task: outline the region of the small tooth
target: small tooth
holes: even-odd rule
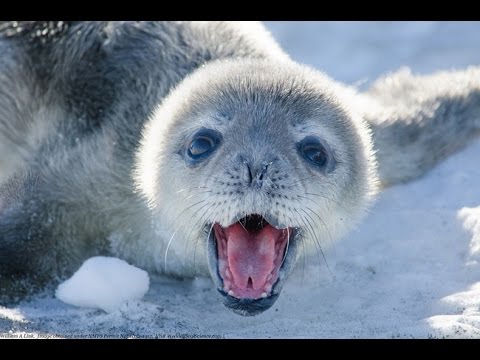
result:
[[[272,288],[272,285],[271,284],[267,284],[264,289],[268,294],[271,290]]]
[[[231,272],[228,267],[225,269],[225,275],[229,278],[233,277],[232,276]]]
[[[272,279],[273,275],[273,274],[270,273],[267,278],[266,280],[269,281]]]
[[[228,279],[224,279],[224,291],[227,292],[229,291],[231,287],[231,283]]]
[[[232,290],[229,290],[228,293],[228,295],[233,296],[234,296],[234,294]]]
[[[264,291],[261,295],[262,298],[266,298],[267,297],[267,293],[265,292]]]

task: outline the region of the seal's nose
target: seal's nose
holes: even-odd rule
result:
[[[244,157],[241,157],[241,162],[245,169],[246,178],[245,180],[249,186],[261,189],[267,183],[266,180],[268,179],[271,168],[275,160],[265,161],[256,163]]]
[[[266,177],[267,171],[272,162],[268,163],[266,163],[262,166],[252,171],[249,168],[250,180],[251,185],[255,187],[262,188],[264,181]]]

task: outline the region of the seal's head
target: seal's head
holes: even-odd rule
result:
[[[286,279],[293,269],[303,249],[325,249],[335,239],[355,224],[374,193],[376,180],[370,135],[362,120],[345,108],[337,98],[332,82],[320,73],[289,62],[278,63],[260,60],[231,60],[211,63],[198,70],[174,89],[157,110],[145,130],[142,145],[138,154],[137,183],[155,211],[157,221],[171,228],[172,237],[166,239],[164,250],[179,258],[190,251],[195,255],[197,266],[207,265],[225,305],[240,315],[254,315],[268,309],[278,297]],[[172,264],[170,272],[185,273],[185,265]]]

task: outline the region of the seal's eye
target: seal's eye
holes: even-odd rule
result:
[[[190,163],[197,163],[205,159],[209,156],[214,152],[221,142],[222,137],[220,133],[216,131],[209,129],[203,128],[193,135],[190,140],[187,147],[186,152]]]
[[[196,158],[205,154],[212,150],[215,144],[213,139],[209,137],[204,136],[200,136],[192,140],[192,141],[189,146],[189,154],[192,158]]]
[[[323,167],[326,164],[327,160],[327,154],[325,153],[325,149],[319,144],[305,144],[302,148],[303,153],[306,158],[310,161],[314,163],[315,165]]]
[[[311,136],[307,137],[297,144],[297,148],[301,156],[308,162],[318,168],[322,169],[331,170],[331,166],[333,161],[331,161],[330,151],[327,146],[323,145],[321,141],[315,137]]]

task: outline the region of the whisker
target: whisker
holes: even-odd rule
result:
[[[304,206],[304,208],[308,209],[309,211],[317,217],[324,227],[327,232],[330,242],[331,245],[335,251],[337,250],[335,242],[332,237],[328,227],[325,221],[321,218],[319,214],[318,214],[308,206]],[[297,195],[297,197],[307,200],[311,201],[312,202],[318,206],[321,206],[318,202],[311,198],[300,195]],[[326,199],[334,202],[340,207],[347,211],[344,207],[337,202],[332,199]]]
[[[203,217],[204,216],[206,211],[202,213],[199,212],[206,207],[208,211],[208,207],[213,206],[208,202],[205,204],[196,211],[190,219],[193,220],[196,216],[197,220],[191,227],[191,229],[185,240],[184,253],[185,255],[184,260],[186,263],[187,255],[187,250],[191,236],[195,230],[200,221]],[[190,224],[191,222],[192,221],[187,222]]]
[[[306,261],[306,249],[305,244],[303,240],[300,240],[302,244],[303,252],[303,260],[302,275],[301,286],[303,286],[304,277],[305,273]],[[288,222],[285,213],[282,213],[285,225],[286,224],[288,224]],[[287,254],[288,249],[287,248],[285,254]],[[288,248],[289,244],[287,241],[287,246]],[[282,261],[282,265],[283,263],[283,262],[284,258]],[[302,239],[302,237],[299,238]],[[288,227],[287,228],[288,230]]]
[[[307,257],[307,255],[305,241],[302,239],[303,255],[303,261],[302,276],[301,285],[303,288],[304,283],[304,279]]]
[[[305,181],[312,180],[317,180],[318,178],[319,177],[315,175],[311,175],[306,177],[298,179],[297,179],[294,181],[289,182],[281,184],[287,187],[294,186]],[[335,185],[335,182],[328,178],[322,178],[322,182],[325,183],[332,185]]]
[[[282,266],[287,256],[287,255],[289,248],[290,240],[290,236],[289,227],[286,228],[287,232],[287,243],[284,256],[283,257],[281,264],[279,268]],[[282,232],[284,231],[283,229]]]
[[[319,251],[320,251],[323,257],[328,269],[330,274],[332,277],[333,279],[333,276],[327,263],[323,252],[320,245],[319,246],[319,241],[317,238],[316,240],[312,240],[314,241],[317,254],[317,257],[319,261],[320,266],[321,264],[321,259],[320,261]],[[310,226],[307,226],[306,222],[308,221],[308,220],[302,217],[302,221],[310,234],[315,238],[316,238],[316,236],[312,226],[311,225],[309,222]]]
[[[347,213],[349,213],[349,211],[341,204],[336,200],[328,197],[323,194],[319,194],[306,192],[303,194],[307,195],[316,196],[332,202],[334,203],[341,208]],[[311,199],[308,197],[303,197],[306,199]],[[296,196],[300,196],[302,195],[298,195]],[[318,203],[317,204],[318,206]]]
[[[246,218],[247,214],[246,216],[238,221],[238,222],[247,233],[248,231],[245,226],[246,224],[244,225],[241,220],[243,219],[247,219]]]
[[[200,240],[200,238],[197,238],[197,239],[194,246],[194,252],[193,256],[194,260],[194,272],[196,275],[196,256],[198,244]],[[211,234],[211,232],[214,226],[214,221],[212,221],[212,224],[209,231],[206,240],[207,238],[207,246],[208,244],[208,240]],[[213,206],[209,208],[204,212],[206,213],[215,205],[211,205]],[[216,210],[220,204],[217,204],[217,205],[213,211],[213,212],[216,211]]]
[[[332,247],[336,250],[335,243],[332,238],[329,230],[327,225],[323,219],[316,213],[310,208],[307,206],[305,206],[306,209],[310,211],[310,213],[314,214],[320,221],[323,225],[326,231],[330,241]],[[312,220],[313,222],[313,219]]]
[[[202,230],[207,224],[206,220],[210,217],[211,220],[212,218],[212,223],[206,239],[206,244],[208,247],[208,240],[213,229],[215,222],[213,219],[217,218],[214,215],[218,207],[222,205],[221,203],[216,204],[218,205],[213,204],[208,208],[205,210],[204,214],[201,219],[202,226]],[[196,275],[196,255],[199,241],[201,240],[200,236],[195,242],[194,247],[194,269]]]
[[[294,208],[295,211],[299,216],[304,226],[311,235],[313,239],[315,245],[316,253],[317,251],[317,256],[320,262],[320,254],[321,248],[318,241],[316,237],[312,226],[307,226],[306,219],[295,209]]]
[[[317,177],[313,176],[310,176],[303,178],[295,180],[295,181],[283,184],[284,186],[288,187],[297,185],[297,184],[302,182],[306,180],[314,179]]]
[[[174,231],[167,245],[165,252],[164,260],[164,264],[165,272],[167,271],[167,267],[168,253],[169,249],[178,230],[178,226],[176,226]],[[205,202],[205,199],[201,201],[191,205],[182,211],[172,222],[168,227],[171,227],[179,218],[182,214],[183,214],[189,209],[197,205],[199,205]],[[205,205],[200,208],[200,209],[204,207]]]
[[[200,186],[196,187],[184,188],[177,191],[176,194],[180,193],[184,191],[191,191],[197,189],[206,189],[209,187],[203,186]]]
[[[179,213],[175,219],[167,226],[170,227],[180,218],[181,214],[182,215],[187,211],[195,206],[199,205],[207,201],[205,200],[201,200],[189,206]]]
[[[188,235],[187,238],[184,251],[185,255],[185,261],[186,259],[188,246],[191,242],[193,233],[198,226],[199,225],[200,225],[202,230],[204,226],[203,223],[205,218],[206,220],[206,216],[208,217],[209,212],[212,207],[216,205],[208,203],[210,206],[205,209],[201,216],[200,216],[192,227],[192,229]],[[196,265],[194,261],[194,271],[196,271]],[[197,245],[194,245],[194,251],[193,251],[195,254],[195,246]],[[198,242],[199,238],[197,238]]]
[[[213,192],[209,190],[210,191],[205,191],[192,194],[188,196],[188,197],[184,199],[185,201],[190,199],[194,197],[194,196],[198,196],[211,193]]]
[[[175,230],[170,239],[167,245],[167,247],[165,251],[164,262],[164,268],[165,274],[167,271],[167,264],[168,252],[171,244],[177,231],[178,230]]]
[[[305,219],[308,223],[309,224],[313,234],[315,238],[315,240],[318,244],[321,253],[325,263],[329,272],[333,279],[333,275],[327,261],[319,240],[315,232],[313,227],[308,219]],[[309,214],[307,212],[302,209],[299,210],[303,211],[313,222],[313,220]]]

